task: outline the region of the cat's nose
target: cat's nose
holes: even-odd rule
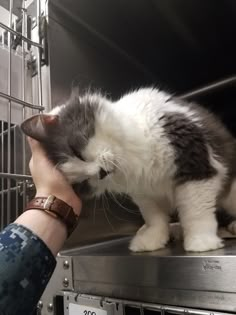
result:
[[[102,168],[100,168],[99,175],[99,179],[101,180],[107,176],[110,172],[105,170]]]

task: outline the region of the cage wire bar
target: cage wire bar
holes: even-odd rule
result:
[[[31,176],[27,175],[26,139],[20,132],[18,126],[13,123],[12,116],[13,110],[17,107],[21,113],[20,121],[23,121],[27,116],[27,109],[32,109],[28,115],[33,113],[33,111],[42,112],[44,108],[42,104],[41,52],[42,46],[40,42],[40,33],[39,35],[41,13],[40,4],[41,0],[35,0],[37,7],[37,14],[36,19],[37,33],[36,40],[33,40],[27,31],[29,28],[28,21],[28,17],[33,18],[27,13],[26,0],[22,0],[22,5],[20,9],[21,31],[15,27],[17,23],[15,15],[13,19],[14,0],[10,0],[9,2],[8,15],[9,13],[8,23],[3,23],[0,15],[0,33],[1,37],[0,48],[0,54],[2,49],[7,49],[8,53],[7,86],[7,91],[0,91],[0,100],[7,108],[7,120],[2,119],[0,111],[0,133],[1,149],[0,160],[1,164],[0,173],[0,197],[1,201],[0,218],[0,228],[1,230],[8,224],[18,216],[25,206],[27,201],[27,189],[30,184]],[[28,101],[28,88],[26,91],[26,74],[28,73],[29,61],[29,57],[35,54],[37,69],[37,90],[38,100],[37,105]],[[16,53],[16,47],[13,48],[14,41],[18,43],[17,46],[20,46],[21,69],[18,70],[21,72],[20,80],[21,92],[21,97],[16,97],[13,93],[12,69],[13,63],[13,58]],[[4,38],[7,37],[7,44]]]

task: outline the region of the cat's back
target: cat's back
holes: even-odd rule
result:
[[[228,160],[234,158],[236,153],[236,141],[230,132],[217,116],[202,106],[198,104],[184,101],[178,98],[173,97],[168,93],[161,91],[156,88],[151,87],[149,88],[141,88],[124,95],[116,104],[117,109],[126,116],[127,116],[139,123],[146,129],[152,131],[157,128],[160,136],[160,134],[169,138],[177,137],[179,141],[183,141],[187,136],[190,144],[197,145],[194,141],[194,136],[201,137],[213,149],[214,153]]]
[[[161,109],[164,107],[163,106],[170,97],[168,93],[161,91],[155,88],[149,87],[151,88],[141,88],[130,92],[121,97],[116,103],[116,106],[121,109],[122,109],[127,112],[131,112],[134,111],[139,112],[144,114],[151,113],[151,110]]]

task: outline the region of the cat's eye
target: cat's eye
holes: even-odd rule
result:
[[[80,153],[75,150],[71,145],[70,147],[74,155],[78,158],[83,161],[85,161],[85,160]]]

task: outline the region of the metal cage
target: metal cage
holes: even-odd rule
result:
[[[45,64],[43,58],[43,41],[41,31],[41,25],[45,12],[42,1],[14,0],[0,2],[0,69],[1,73],[0,78],[0,140],[1,144],[0,169],[0,227],[1,229],[15,219],[21,212],[27,201],[27,191],[31,186],[31,178],[28,170],[29,152],[25,138],[20,131],[19,124],[27,117],[38,112],[43,112],[43,94],[45,94],[42,89],[42,69]]]

